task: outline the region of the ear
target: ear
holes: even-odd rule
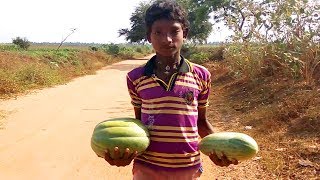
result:
[[[188,27],[187,29],[184,29],[183,32],[183,38],[186,39],[188,35],[189,31]]]
[[[151,40],[150,33],[147,33],[146,37],[149,43],[151,43]]]

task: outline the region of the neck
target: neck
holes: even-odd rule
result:
[[[164,74],[168,76],[169,75],[173,74],[173,73],[178,71],[178,67],[180,63],[180,53],[177,53],[171,56],[163,56],[159,54],[156,54],[156,65],[155,70],[157,73],[158,74]]]
[[[164,56],[157,53],[156,56],[156,61],[161,63],[162,65],[166,65],[179,64],[180,62],[180,52],[179,52],[177,53],[176,53],[171,56]]]

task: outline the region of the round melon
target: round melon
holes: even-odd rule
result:
[[[207,136],[202,139],[199,144],[199,148],[202,153],[209,156],[213,151],[219,158],[224,154],[229,160],[236,160],[241,161],[245,160],[250,159],[256,155],[259,149],[257,144],[255,140],[251,137],[250,136],[243,133],[233,132],[220,132],[218,133],[214,133]]]
[[[96,125],[93,132],[91,140],[91,147],[96,154],[100,157],[104,158],[105,154],[105,150],[108,150],[112,159],[114,156],[114,148],[118,147],[120,151],[120,156],[122,157],[126,148],[129,148],[131,152],[137,151],[139,154],[145,151],[148,146],[150,142],[148,129],[140,122],[142,121],[132,118],[114,118],[116,119],[111,119],[103,121]]]

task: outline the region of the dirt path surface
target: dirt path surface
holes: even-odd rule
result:
[[[94,126],[99,122],[108,118],[119,117],[133,116],[133,111],[127,91],[125,79],[126,73],[133,68],[146,62],[146,60],[128,60],[106,67],[96,73],[98,74],[78,78],[68,84],[46,89],[40,90],[18,98],[10,100],[0,101],[0,109],[6,112],[4,128],[0,130],[0,179],[6,180],[25,179],[31,180],[38,179],[66,180],[83,179],[92,179],[97,180],[101,179],[120,180],[132,179],[131,171],[132,165],[123,168],[111,167],[102,159],[97,157],[91,149],[90,144],[90,139]],[[200,179],[212,179],[213,168],[212,163],[208,161],[207,157],[203,157],[205,162],[205,172]]]

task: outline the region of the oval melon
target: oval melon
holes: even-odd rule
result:
[[[200,151],[206,155],[210,155],[210,153],[215,152],[219,158],[224,154],[229,160],[236,160],[241,161],[249,159],[255,156],[257,153],[259,149],[257,144],[255,140],[251,137],[250,136],[243,133],[231,132],[221,132],[217,133],[214,133],[209,135],[205,137],[200,141],[199,146]]]
[[[148,147],[150,142],[148,129],[140,122],[142,121],[132,118],[115,118],[113,119],[105,120],[96,125],[93,132],[91,140],[91,147],[96,154],[100,157],[104,158],[105,150],[108,150],[112,159],[114,156],[113,152],[115,147],[119,147],[120,152],[120,156],[122,157],[126,148],[130,148],[130,152],[138,151],[138,154],[142,153]]]

